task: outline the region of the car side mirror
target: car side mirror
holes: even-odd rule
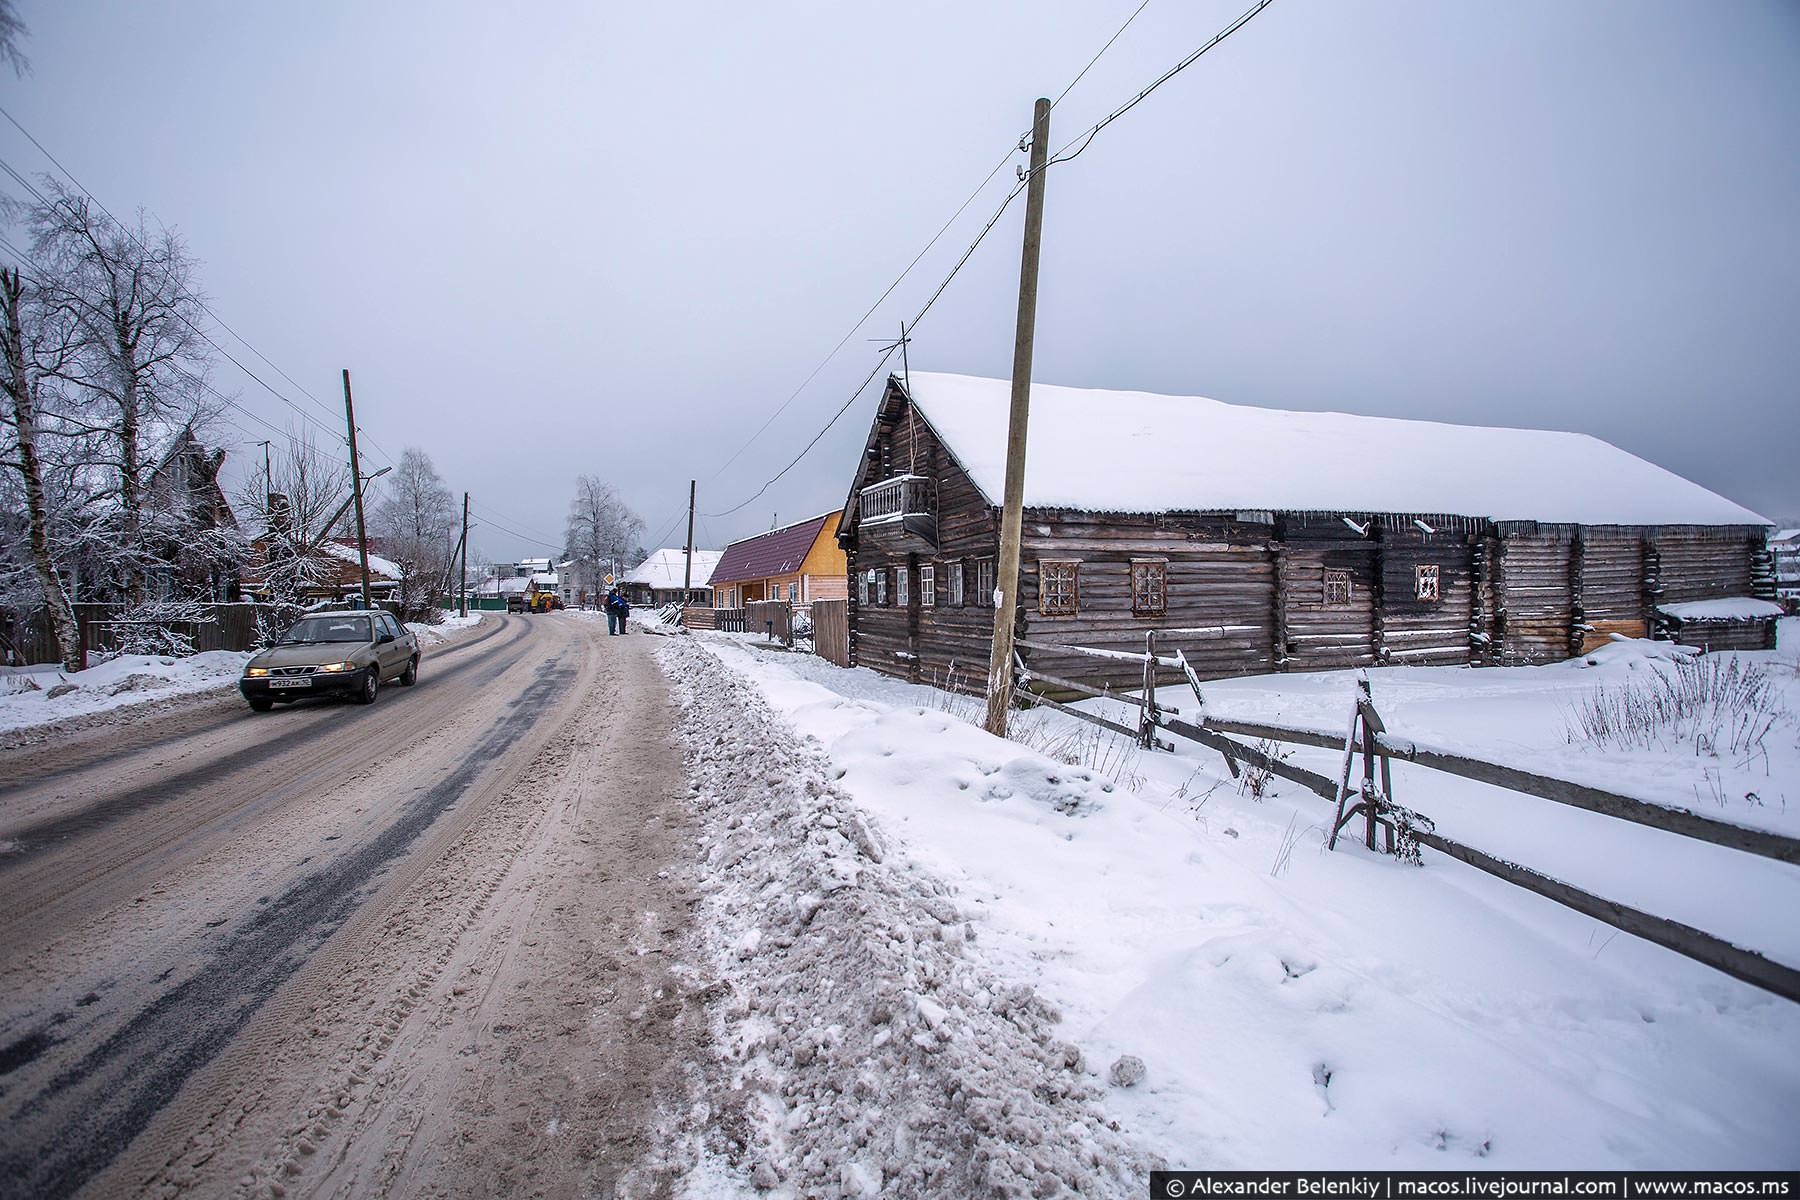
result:
[[[396,641],[395,637],[392,633],[382,632],[377,639],[378,644],[387,644]]]

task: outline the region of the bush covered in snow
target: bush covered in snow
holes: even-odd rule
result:
[[[1657,661],[1655,668],[1614,686],[1602,684],[1573,706],[1567,717],[1569,741],[1609,749],[1651,749],[1691,745],[1696,753],[1747,758],[1759,754],[1770,731],[1793,718],[1767,665],[1735,655],[1683,656]]]

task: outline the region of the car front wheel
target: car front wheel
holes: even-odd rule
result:
[[[379,690],[379,665],[372,665],[365,674],[362,685],[355,695],[356,701],[361,704],[371,704],[376,700]]]

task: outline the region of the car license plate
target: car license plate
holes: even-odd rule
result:
[[[297,679],[274,679],[269,681],[269,687],[274,688],[299,688],[311,686],[311,680],[306,678]]]

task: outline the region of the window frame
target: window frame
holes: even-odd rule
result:
[[[994,604],[993,596],[996,585],[995,580],[996,572],[995,559],[985,558],[977,561],[977,607],[992,608]]]
[[[1420,602],[1431,603],[1440,603],[1442,596],[1442,573],[1440,564],[1417,564],[1415,568],[1415,599]]]
[[[920,583],[919,588],[920,606],[926,608],[936,608],[936,564],[921,564],[919,568]]]
[[[1155,557],[1138,557],[1131,559],[1129,566],[1132,612],[1135,617],[1163,617],[1167,615],[1168,605],[1168,559]],[[1140,572],[1144,572],[1146,581],[1154,575],[1156,587],[1140,589]],[[1150,603],[1149,597],[1154,592],[1155,604]]]
[[[1038,577],[1038,614],[1045,617],[1069,617],[1078,615],[1080,610],[1080,559],[1039,559],[1037,563]],[[1065,569],[1067,573],[1066,599],[1059,598],[1053,607],[1051,603],[1053,595],[1060,595],[1066,589],[1050,586],[1052,576],[1062,576]]]
[[[876,606],[881,607],[889,606],[889,572],[885,567],[877,571],[875,580]]]
[[[1352,607],[1354,594],[1354,585],[1351,573],[1348,569],[1327,568],[1322,569],[1322,584],[1321,607],[1327,609],[1346,609]],[[1333,599],[1333,583],[1342,583],[1342,598]]]
[[[911,567],[905,564],[895,567],[895,581],[894,594],[896,607],[910,608],[911,602]]]
[[[964,564],[960,559],[947,564],[948,576],[948,603],[950,607],[963,607],[966,603]]]

